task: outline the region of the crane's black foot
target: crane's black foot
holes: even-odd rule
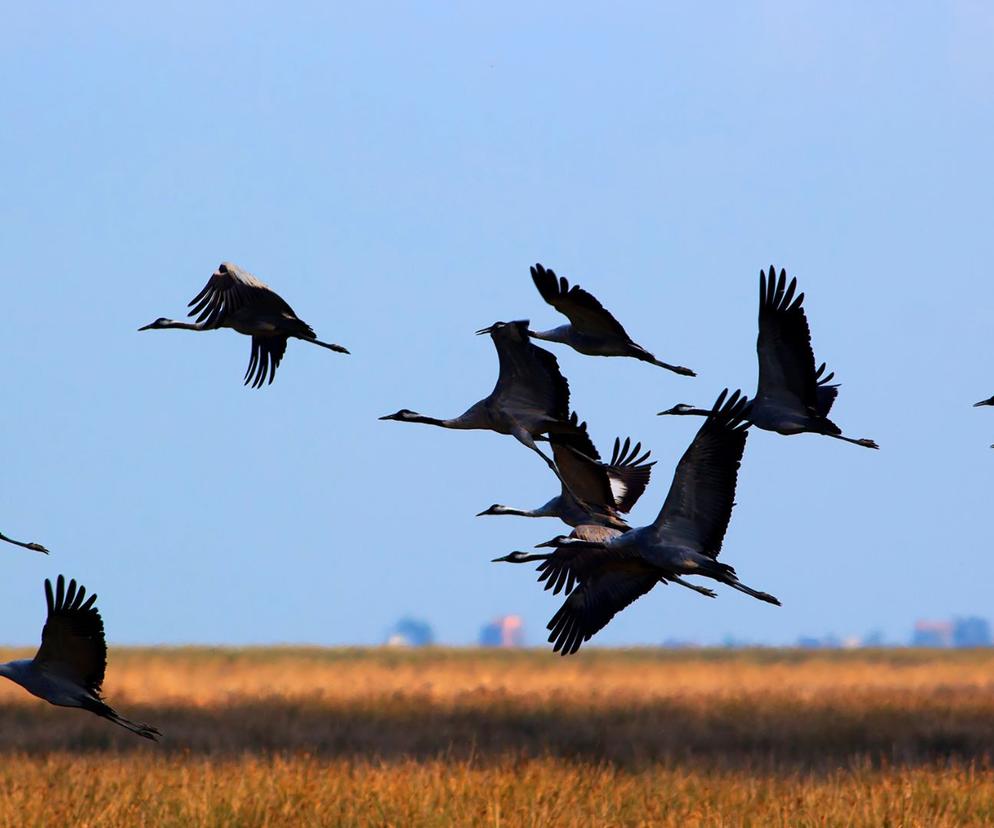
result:
[[[872,449],[879,450],[879,446],[876,442],[871,439],[865,438],[864,438],[853,441],[858,445]]]

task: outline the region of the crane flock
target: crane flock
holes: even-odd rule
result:
[[[619,612],[659,584],[675,584],[712,599],[717,592],[687,578],[705,578],[777,607],[781,601],[740,581],[734,567],[718,560],[734,506],[738,474],[751,426],[783,435],[814,433],[877,450],[874,440],[847,437],[828,416],[840,392],[823,362],[817,368],[801,292],[783,270],[760,271],[757,392],[752,399],[726,388],[706,410],[682,402],[658,414],[699,416],[705,420],[676,467],[669,490],[653,523],[633,529],[624,518],[648,488],[655,463],[639,441],[616,438],[610,460],[604,462],[579,415],[570,408],[570,388],[554,354],[534,344],[533,340],[564,344],[584,355],[633,358],[691,378],[695,371],[661,361],[631,338],[622,325],[592,294],[538,263],[531,268],[532,280],[542,299],[569,319],[569,324],[534,332],[528,320],[497,322],[476,332],[491,338],[498,356],[498,377],[492,392],[452,419],[435,418],[404,408],[379,419],[464,430],[487,430],[512,437],[540,457],[559,480],[560,493],[540,507],[525,510],[496,503],[478,514],[557,518],[573,530],[536,546],[538,552],[512,551],[494,562],[537,563],[538,582],[565,601],[548,622],[548,640],[561,655],[573,654]],[[107,660],[103,624],[94,596],[59,574],[55,588],[45,580],[48,614],[35,658],[0,664],[0,674],[52,704],[84,709],[153,741],[161,735],[156,728],[124,719],[100,695]],[[252,338],[252,349],[243,383],[257,389],[273,382],[291,337],[346,355],[346,347],[318,340],[315,333],[274,290],[236,264],[223,262],[189,305],[193,323],[160,318],[138,330],[176,329],[206,331],[228,328]],[[46,547],[0,535],[1,541],[48,555]],[[974,405],[994,406],[994,396]],[[551,457],[538,444],[548,443]]]

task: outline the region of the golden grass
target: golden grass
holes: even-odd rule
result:
[[[545,652],[287,650],[113,650],[109,667],[108,700],[129,717],[152,722],[167,735],[155,746],[81,712],[48,707],[4,681],[0,688],[0,825],[739,825],[994,825],[994,652],[861,651],[844,653],[596,651],[564,660]]]

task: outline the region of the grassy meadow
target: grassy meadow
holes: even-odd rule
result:
[[[257,649],[112,649],[105,688],[108,700],[126,716],[159,726],[166,738],[156,746],[83,712],[53,708],[4,681],[0,685],[0,826],[93,826],[504,825],[840,825],[949,826],[994,824],[994,651],[609,651],[592,648],[566,660],[545,651]],[[7,650],[0,659],[24,656]]]

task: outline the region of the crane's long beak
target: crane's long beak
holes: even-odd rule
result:
[[[675,409],[671,408],[663,411],[657,412],[657,416],[670,415],[675,413]]]
[[[143,326],[136,330],[140,331],[138,332],[148,330],[153,328],[154,324],[155,323],[151,323],[150,324]]]
[[[990,406],[994,406],[994,396],[985,400],[980,401],[974,404],[973,407]]]
[[[563,539],[559,536],[548,541],[541,543],[535,545],[535,548],[559,548]]]
[[[491,562],[511,562],[511,556],[513,553],[508,554],[491,560]]]
[[[475,331],[476,335],[482,335],[491,333],[495,327],[492,325],[491,326]]]

